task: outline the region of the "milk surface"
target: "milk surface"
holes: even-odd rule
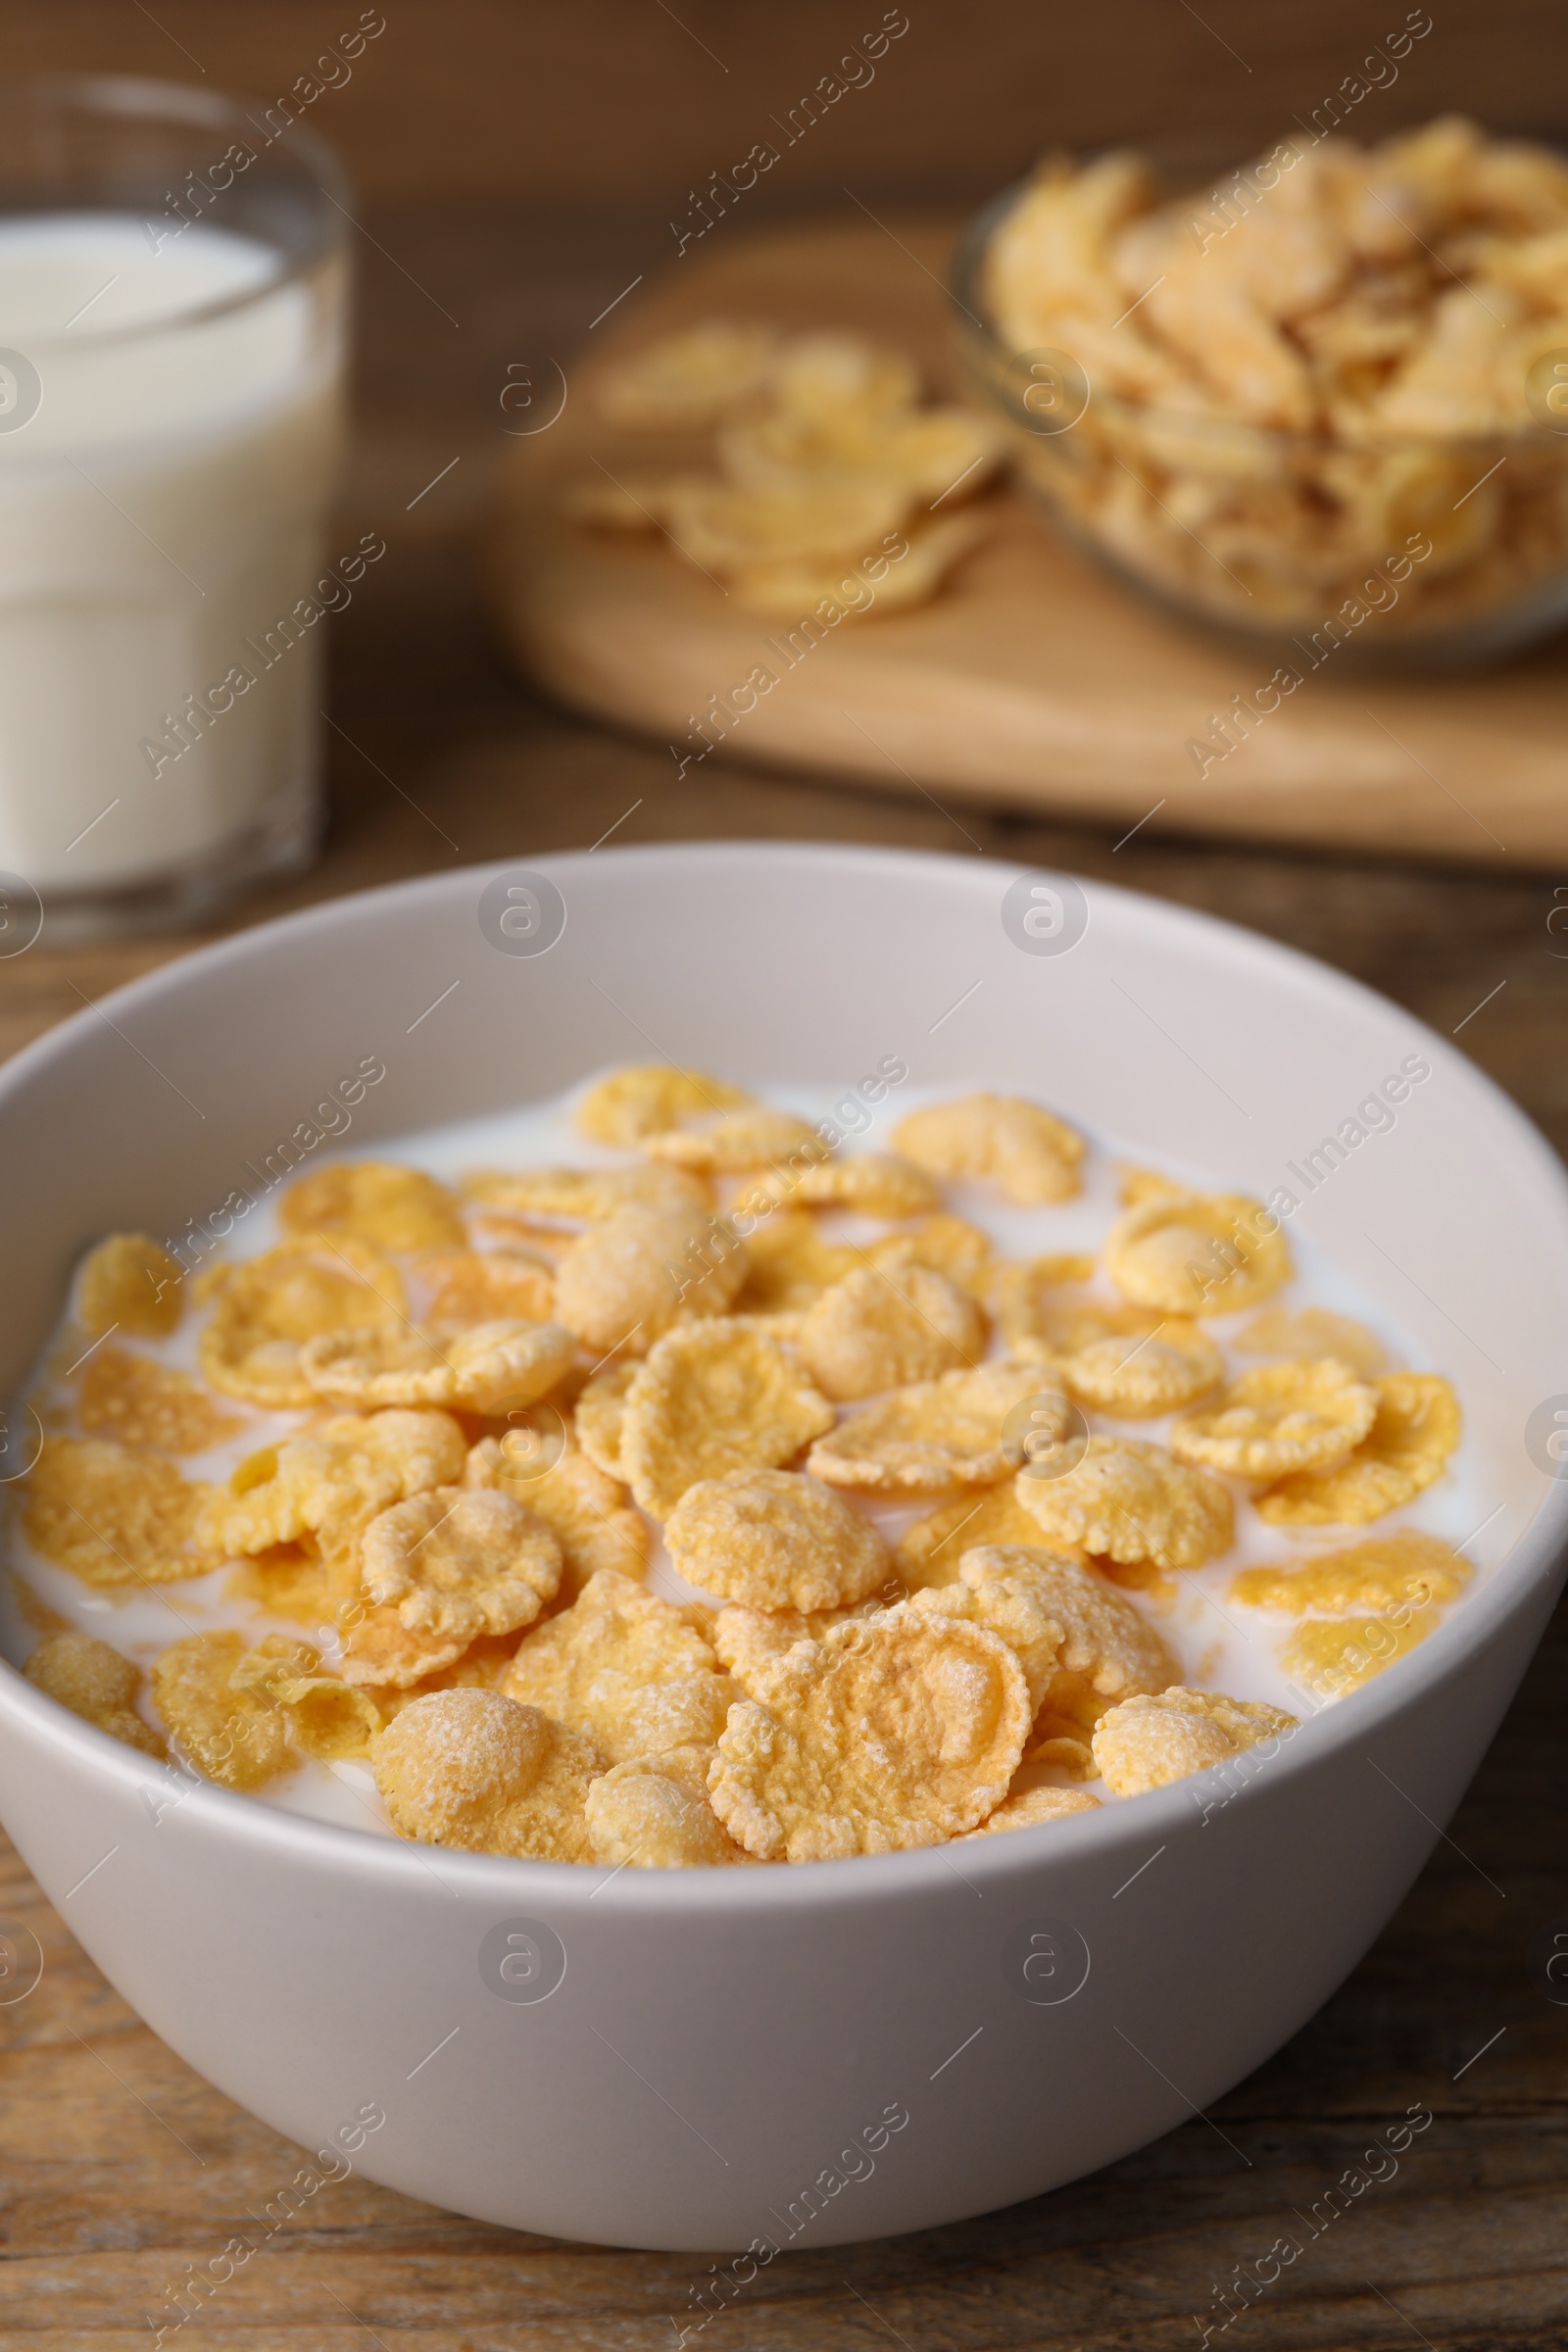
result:
[[[139,218],[89,213],[0,219],[0,365],[16,352],[37,371],[37,409],[24,390],[0,411],[0,869],[22,875],[45,896],[128,886],[176,872],[240,842],[277,801],[309,789],[320,656],[319,624],[285,641],[275,630],[319,573],[320,522],[338,460],[340,350],[307,285],[280,283],[281,258],[266,244],[195,222],[155,247]],[[255,678],[221,712],[190,724],[188,697],[204,710],[237,663]]]

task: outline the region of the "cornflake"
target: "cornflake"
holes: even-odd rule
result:
[[[1315,1306],[1292,1308],[1277,1304],[1261,1310],[1234,1339],[1231,1345],[1246,1354],[1300,1358],[1333,1356],[1347,1364],[1360,1380],[1374,1380],[1388,1369],[1388,1354],[1381,1340],[1363,1324],[1348,1316]]]
[[[616,1211],[584,1233],[564,1256],[557,1274],[557,1314],[591,1348],[644,1352],[676,1323],[725,1314],[745,1278],[748,1252],[731,1226],[710,1212],[632,1205]]]
[[[792,1650],[769,1687],[767,1703],[740,1700],[729,1714],[709,1782],[713,1810],[732,1838],[760,1859],[817,1860],[936,1843],[975,1827],[1004,1800],[1022,1754],[1031,1715],[1023,1673],[1007,1644],[982,1627],[950,1617],[923,1617],[903,1604],[870,1620],[838,1626],[812,1646]]]
[[[734,1202],[735,1214],[751,1218],[765,1217],[785,1202],[799,1206],[831,1206],[878,1217],[897,1218],[923,1216],[941,1205],[930,1179],[910,1161],[894,1153],[869,1152],[767,1172],[743,1192]]]
[[[1016,1407],[1040,1396],[1039,1368],[998,1361],[902,1389],[854,1414],[813,1446],[806,1468],[829,1484],[909,1494],[931,1493],[956,1485],[996,1485],[1017,1467],[1019,1451],[1004,1433],[1004,1422]]]
[[[1458,1402],[1447,1380],[1434,1374],[1393,1373],[1374,1382],[1375,1414],[1370,1430],[1347,1460],[1326,1469],[1289,1474],[1255,1499],[1260,1517],[1273,1526],[1363,1525],[1409,1501],[1441,1476],[1462,1434]]]
[[[1011,1830],[1034,1827],[1086,1811],[1100,1809],[1100,1800],[1085,1792],[1045,1784],[1010,1795],[976,1829],[962,1834],[965,1838],[973,1838]]]
[[[555,1862],[595,1860],[586,1819],[587,1790],[603,1767],[591,1744],[536,1710],[489,1690],[456,1689],[420,1695],[402,1709],[374,1741],[371,1760],[376,1784],[398,1835],[416,1841]]]
[[[158,1337],[176,1329],[181,1313],[183,1274],[178,1264],[155,1240],[141,1234],[116,1234],[99,1243],[84,1259],[77,1277],[75,1318],[88,1338],[97,1338],[117,1328],[130,1336]]]
[[[396,1605],[368,1606],[355,1614],[342,1642],[341,1676],[351,1686],[369,1688],[384,1697],[385,1690],[406,1690],[458,1664],[468,1645],[463,1637],[405,1625]]]
[[[808,1307],[821,1293],[853,1272],[861,1261],[858,1250],[823,1239],[818,1222],[805,1209],[775,1207],[749,1226],[745,1236],[749,1263],[745,1281],[735,1302],[737,1311],[754,1314],[799,1311]]]
[[[1093,1756],[1107,1787],[1116,1796],[1132,1796],[1170,1784],[1223,1762],[1261,1742],[1276,1741],[1297,1728],[1297,1718],[1268,1705],[1177,1687],[1157,1695],[1137,1695],[1114,1708],[1102,1720],[1093,1737]]]
[[[1281,1652],[1281,1664],[1288,1677],[1313,1691],[1320,1699],[1339,1698],[1357,1689],[1420,1643],[1440,1623],[1438,1610],[1396,1606],[1387,1614],[1349,1619],[1303,1618]]]
[[[702,1072],[660,1063],[645,1065],[626,1065],[610,1073],[587,1090],[575,1109],[577,1131],[594,1142],[627,1149],[695,1115],[745,1106],[753,1100],[744,1090]]]
[[[246,1459],[231,1476],[226,1489],[212,1489],[202,1530],[207,1544],[220,1554],[261,1552],[358,1514],[372,1515],[413,1494],[460,1480],[467,1450],[460,1425],[441,1411],[389,1411],[367,1416],[347,1415],[331,1419]]]
[[[106,1642],[74,1631],[64,1630],[46,1633],[25,1662],[24,1678],[83,1720],[121,1741],[161,1759],[167,1753],[163,1738],[136,1712],[135,1699],[143,1679],[138,1668]]]
[[[368,1409],[383,1406],[444,1405],[478,1414],[524,1407],[555,1385],[575,1355],[575,1336],[562,1324],[505,1321],[477,1323],[441,1337],[412,1328],[322,1335],[307,1343],[300,1354],[300,1371],[317,1396]]]
[[[1232,1581],[1229,1597],[1238,1603],[1281,1613],[1343,1617],[1361,1610],[1381,1611],[1405,1603],[1446,1602],[1454,1598],[1471,1576],[1470,1564],[1442,1539],[1416,1529],[1402,1529],[1385,1537],[1369,1539],[1314,1556],[1298,1566],[1279,1563],[1241,1571]]]
[[[291,1749],[286,1719],[269,1697],[234,1686],[233,1679],[247,1652],[242,1636],[232,1632],[199,1632],[176,1642],[160,1656],[152,1669],[152,1696],[158,1712],[182,1750],[206,1777],[236,1790],[252,1790],[299,1764],[298,1755]]]
[[[607,1473],[579,1446],[568,1443],[559,1458],[541,1475],[530,1475],[508,1458],[508,1439],[488,1437],[471,1447],[464,1472],[464,1486],[478,1488],[498,1487],[547,1524],[562,1549],[563,1571],[560,1590],[569,1600],[600,1568],[612,1569],[634,1579],[641,1577],[650,1551],[650,1532],[641,1514],[628,1506],[625,1488]]]
[[[908,1605],[917,1611],[961,1616],[988,1627],[1013,1649],[1025,1674],[1039,1739],[1092,1728],[1111,1703],[1134,1693],[1161,1691],[1178,1678],[1179,1666],[1159,1634],[1120,1592],[1074,1560],[1037,1548],[983,1546],[964,1552],[957,1583],[923,1590]]]
[[[808,1165],[829,1157],[829,1149],[812,1126],[791,1113],[760,1105],[721,1114],[701,1127],[669,1128],[646,1140],[644,1149],[654,1159],[700,1173],[737,1173],[767,1166],[783,1158]]]
[[[525,1635],[505,1682],[506,1693],[580,1733],[611,1762],[628,1761],[679,1746],[712,1744],[723,1724],[733,1686],[717,1672],[712,1648],[683,1612],[610,1570],[589,1579],[574,1604]]]
[[[636,1362],[617,1364],[590,1379],[580,1394],[574,1409],[573,1423],[577,1440],[588,1458],[611,1478],[620,1481],[624,1475],[620,1446],[627,1393],[640,1368]]]
[[[718,1662],[746,1697],[765,1701],[773,1674],[799,1642],[817,1642],[835,1626],[875,1613],[876,1601],[866,1604],[809,1611],[780,1610],[765,1611],[737,1604],[724,1606],[715,1616],[711,1640]]]
[[[613,425],[632,430],[681,430],[711,424],[763,384],[773,365],[780,340],[774,327],[715,319],[666,334],[598,372],[593,384],[593,402],[603,416]],[[623,1139],[584,1124],[583,1131],[609,1143]],[[618,1080],[644,1073],[623,1071],[601,1083],[595,1094]],[[663,1065],[655,1065],[651,1074],[663,1074]]]
[[[636,1206],[706,1211],[710,1203],[699,1179],[681,1168],[651,1161],[646,1164],[597,1169],[540,1168],[514,1172],[477,1170],[463,1178],[466,1197],[486,1206],[531,1217],[560,1217],[591,1222],[610,1217],[622,1208]]]
[[[711,1809],[707,1785],[709,1767],[717,1751],[713,1747],[686,1746],[617,1764],[591,1784],[586,1802],[587,1826],[596,1860],[617,1867],[669,1868],[749,1863],[750,1857],[729,1838]]]
[[[1235,1517],[1229,1491],[1206,1471],[1185,1467],[1161,1446],[1133,1439],[1091,1437],[1076,1467],[1052,1480],[1019,1473],[1014,1490],[1018,1500],[1047,1537],[1124,1563],[1152,1562],[1160,1569],[1195,1568],[1230,1547]]]
[[[910,1591],[953,1582],[958,1577],[960,1559],[968,1549],[991,1545],[1037,1547],[1042,1540],[1039,1524],[1020,1506],[1010,1483],[977,1493],[970,1491],[929,1516],[912,1524],[898,1542],[895,1555],[898,1572]]]
[[[424,1320],[433,1327],[485,1323],[501,1320],[547,1324],[554,1318],[554,1283],[551,1271],[537,1260],[516,1252],[502,1250],[433,1253],[419,1260],[415,1270],[427,1291]]]
[[[1089,1342],[1053,1361],[1069,1395],[1079,1403],[1124,1418],[1150,1418],[1189,1405],[1214,1389],[1225,1376],[1222,1353],[1195,1324],[1175,1317],[1160,1318],[1140,1338],[1106,1336]]]
[[[369,1522],[362,1541],[362,1575],[368,1596],[378,1605],[395,1604],[406,1627],[467,1642],[484,1634],[501,1635],[531,1625],[561,1585],[562,1551],[551,1530],[512,1496],[497,1490],[439,1487],[391,1507]]]
[[[392,1163],[366,1161],[331,1163],[295,1182],[282,1194],[278,1209],[279,1222],[286,1235],[330,1234],[351,1236],[376,1250],[405,1252],[433,1249],[462,1249],[466,1236],[459,1202],[447,1189],[423,1171]]]
[[[974,1363],[984,1348],[984,1322],[973,1300],[945,1277],[911,1260],[889,1254],[878,1267],[859,1266],[813,1301],[800,1324],[798,1342],[801,1354],[825,1396],[837,1401],[857,1400]]]
[[[992,1253],[988,1235],[964,1218],[939,1211],[914,1224],[871,1242],[864,1253],[874,1265],[912,1263],[944,1276],[950,1283],[983,1301],[990,1280]]]
[[[1229,1313],[1260,1302],[1292,1276],[1292,1259],[1278,1221],[1256,1201],[1241,1195],[1158,1192],[1123,1212],[1111,1229],[1104,1247],[1104,1266],[1116,1288],[1134,1303],[1188,1317]]]
[[[1073,1198],[1080,1189],[1079,1166],[1086,1149],[1078,1132],[1036,1103],[1020,1098],[979,1093],[910,1112],[896,1127],[894,1140],[900,1152],[934,1175],[955,1178],[976,1178],[994,1181],[1007,1200],[1022,1205],[1050,1204]]]
[[[741,1319],[728,1319],[679,1329],[658,1343],[627,1393],[619,1451],[634,1499],[656,1518],[666,1518],[691,1484],[745,1467],[770,1467],[785,1461],[833,1425],[833,1409],[812,1385],[790,1350],[777,1340]]]
[[[1170,1448],[1179,1460],[1232,1475],[1268,1479],[1344,1459],[1372,1427],[1376,1400],[1373,1392],[1337,1359],[1281,1361],[1244,1373],[1213,1405],[1178,1420],[1169,1434]]]
[[[690,1485],[664,1523],[664,1540],[676,1571],[702,1590],[756,1610],[817,1611],[855,1604],[886,1585],[894,1570],[890,1550],[876,1528],[829,1488],[809,1477],[776,1469],[741,1469]]]
[[[305,1343],[322,1334],[396,1329],[405,1319],[405,1293],[398,1271],[365,1242],[344,1233],[286,1243],[251,1260],[215,1266],[201,1281],[199,1295],[213,1302],[213,1312],[199,1342],[200,1370],[210,1385],[224,1394],[272,1410],[310,1407],[316,1396],[299,1368]]]
[[[81,1377],[77,1411],[82,1429],[90,1437],[109,1439],[124,1446],[180,1454],[202,1452],[235,1436],[243,1426],[238,1417],[223,1411],[190,1376],[107,1341],[96,1348]]]
[[[207,1574],[217,1563],[204,1540],[203,1511],[212,1489],[185,1480],[171,1461],[106,1440],[47,1436],[25,1483],[24,1531],[29,1542],[44,1556],[98,1589],[130,1584],[163,1584]]]

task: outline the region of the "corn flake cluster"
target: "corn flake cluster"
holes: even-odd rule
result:
[[[995,230],[983,257],[981,297],[1002,349],[984,362],[990,386],[1037,413],[1019,438],[1019,461],[1073,527],[1144,580],[1224,620],[1293,630],[1344,618],[1335,643],[1376,612],[1379,631],[1455,625],[1537,595],[1568,563],[1568,471],[1560,439],[1568,359],[1568,164],[1543,147],[1489,139],[1470,122],[1450,116],[1369,148],[1302,129],[1215,187],[1169,199],[1143,159],[1121,151],[1084,165],[1050,157]],[[1037,387],[1015,362],[1045,353]]]
[[[23,1491],[22,1527],[34,1553],[110,1597],[211,1578],[228,1621],[203,1623],[203,1595],[188,1595],[190,1631],[142,1668],[35,1603],[30,1682],[102,1732],[244,1792],[315,1763],[367,1765],[399,1836],[479,1851],[614,1867],[737,1866],[883,1852],[1049,1823],[1154,1788],[1288,1736],[1295,1716],[1197,1686],[1169,1616],[1179,1578],[1226,1559],[1239,1522],[1306,1532],[1305,1547],[1234,1574],[1227,1595],[1314,1700],[1351,1690],[1425,1636],[1469,1574],[1447,1544],[1408,1525],[1318,1548],[1315,1529],[1364,1530],[1437,1480],[1460,1437],[1457,1401],[1440,1375],[1395,1370],[1363,1326],[1280,1298],[1294,1271],[1282,1232],[1253,1201],[1132,1169],[1102,1251],[1007,1259],[944,1190],[1047,1210],[1079,1191],[1085,1140],[1043,1105],[987,1092],[910,1111],[884,1150],[844,1157],[808,1123],[702,1073],[656,1065],[617,1069],[585,1092],[574,1114],[599,1165],[475,1170],[455,1189],[415,1168],[370,1161],[323,1166],[282,1196],[276,1244],[190,1283],[145,1236],[111,1236],[79,1269],[43,1450]],[[148,1352],[190,1319],[195,1377]],[[233,1467],[205,1481],[188,1464],[221,1446]],[[649,1583],[657,1544],[675,1576]]]
[[[717,469],[648,472],[633,465],[569,485],[565,508],[574,520],[600,530],[662,534],[673,552],[722,586],[740,608],[793,622],[816,612],[829,625],[846,611],[898,610],[924,602],[986,528],[978,514],[956,512],[993,473],[1001,435],[966,409],[920,406],[917,373],[904,353],[846,333],[785,334],[769,326],[710,320],[664,336],[599,371],[596,404],[607,422],[637,438],[682,436],[665,460],[696,445]]]

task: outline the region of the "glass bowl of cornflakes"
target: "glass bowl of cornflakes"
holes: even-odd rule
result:
[[[1224,179],[1185,193],[1138,155],[1052,156],[973,221],[954,265],[954,319],[970,387],[1006,421],[1018,478],[1062,536],[1131,589],[1179,617],[1275,646],[1281,660],[1443,667],[1503,660],[1568,619],[1568,162],[1542,145],[1489,139],[1470,122],[1449,117],[1369,148],[1303,128]]]

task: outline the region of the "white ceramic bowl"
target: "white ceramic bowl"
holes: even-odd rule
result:
[[[1540,1136],[1482,1075],[1399,1009],[1321,966],[1218,922],[1093,885],[1087,933],[1067,949],[1076,884],[1053,901],[999,864],[853,849],[710,845],[601,853],[544,860],[569,919],[546,954],[511,868],[463,871],[336,903],[241,935],[147,977],[26,1050],[0,1074],[0,1395],[20,1379],[54,1317],[76,1252],[110,1226],[172,1233],[212,1209],[364,1054],[387,1062],[351,1144],[556,1093],[595,1065],[657,1054],[775,1081],[840,1084],[899,1054],[917,1083],[1007,1086],[1261,1194],[1408,1054],[1427,1055],[1434,1078],[1316,1194],[1298,1218],[1463,1388],[1469,1443],[1515,1542],[1504,1563],[1420,1649],[1230,1783],[1215,1773],[1079,1819],[950,1849],[748,1872],[605,1873],[425,1850],[309,1822],[213,1788],[180,1794],[158,1765],[91,1730],[0,1666],[0,1807],[19,1847],[80,1942],[147,2022],[207,2079],[303,2145],[339,2149],[375,2180],[475,2217],[571,2238],[678,2250],[750,2245],[811,2247],[939,2224],[1034,2194],[1114,2159],[1200,2110],[1270,2054],[1337,1986],[1396,1905],[1462,1792],[1522,1673],[1555,1594],[1568,1491],[1529,1457],[1526,1419],[1567,1387],[1568,1187]]]

